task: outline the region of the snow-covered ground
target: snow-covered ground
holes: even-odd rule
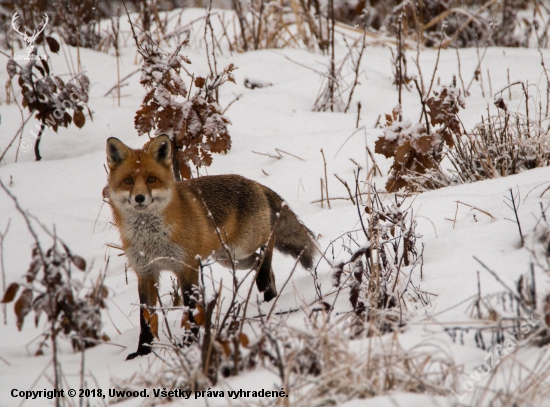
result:
[[[320,199],[319,179],[324,177],[323,148],[327,164],[330,197],[346,197],[348,193],[332,173],[352,184],[356,162],[368,168],[366,145],[374,152],[374,143],[382,131],[374,127],[380,114],[389,113],[398,102],[393,80],[390,49],[380,46],[368,46],[362,65],[364,71],[348,114],[311,111],[322,79],[303,65],[325,72],[328,56],[296,49],[266,50],[232,55],[227,51],[217,57],[219,68],[234,62],[236,83],[222,86],[220,102],[223,108],[239,94],[243,95],[225,113],[231,121],[232,148],[225,156],[215,155],[212,167],[200,171],[209,174],[240,174],[264,184],[281,194],[309,228],[317,234],[322,248],[339,235],[358,228],[357,208],[346,200],[333,200],[331,209],[311,202]],[[73,251],[86,259],[90,269],[87,279],[94,279],[110,257],[106,282],[110,290],[103,328],[113,341],[85,351],[85,369],[88,388],[107,389],[138,372],[161,368],[153,355],[126,362],[126,355],[135,350],[139,332],[136,279],[132,272],[125,275],[126,258],[105,244],[120,242],[107,205],[102,202],[101,192],[106,183],[104,143],[111,135],[137,149],[147,140],[134,130],[133,119],[145,93],[135,74],[122,89],[120,107],[112,96],[102,96],[118,81],[115,56],[80,48],[81,65],[91,82],[89,106],[93,113],[82,129],[47,130],[41,144],[42,162],[35,162],[32,151],[19,151],[17,163],[14,147],[0,164],[0,177],[24,208],[57,233]],[[432,342],[445,349],[464,370],[455,391],[462,395],[462,383],[483,363],[487,352],[476,347],[472,333],[455,343],[443,329],[443,322],[452,326],[481,324],[465,311],[471,301],[454,307],[478,292],[478,272],[483,295],[503,291],[503,287],[472,258],[476,256],[495,272],[511,288],[522,273],[528,272],[533,253],[541,250],[533,232],[544,208],[550,204],[550,193],[540,196],[550,182],[550,168],[541,168],[504,178],[441,189],[415,196],[412,202],[420,242],[425,244],[422,280],[417,269],[412,276],[413,283],[432,295],[430,307],[410,308],[409,322],[397,338],[404,348]],[[37,338],[44,326],[34,327],[33,318],[27,319],[21,333],[17,329],[11,303],[6,310],[7,323],[0,323],[0,406],[38,406],[52,404],[51,399],[25,400],[10,397],[11,390],[38,390],[51,387],[51,355],[33,356]],[[508,69],[511,83],[520,80],[540,88],[531,87],[533,112],[538,110],[539,100],[546,104],[546,86],[539,51],[532,49],[489,48],[480,68],[486,97],[482,96],[480,82],[474,81],[460,117],[467,129],[478,123],[488,107],[496,113],[489,91],[489,80],[494,94],[508,84]],[[0,196],[0,232],[11,222],[2,248],[6,282],[18,281],[28,268],[33,240],[12,201],[2,192]],[[450,406],[459,403],[458,398],[400,393],[347,402],[345,406]],[[311,274],[297,269],[277,304],[278,311],[296,308],[316,300]],[[217,389],[281,389],[280,377],[266,370],[259,369],[219,382]],[[0,151],[3,151],[21,124],[19,109],[13,104],[7,105],[4,93],[0,93]],[[62,343],[60,358],[65,389],[80,387],[81,354],[73,353],[69,343]],[[442,49],[434,84],[449,84],[458,73],[457,52]],[[511,187],[521,195],[519,216],[527,244],[521,248],[517,225],[509,220],[515,216],[503,201]],[[193,43],[181,52],[192,60],[190,68],[197,75],[209,73],[204,49]],[[476,49],[463,49],[459,51],[463,79],[467,87],[479,62]],[[403,117],[416,123],[421,109],[416,89],[403,92]],[[121,78],[135,70],[136,51],[130,39],[121,50]],[[279,288],[290,274],[294,260],[277,255],[273,264]],[[438,50],[422,50],[419,60],[426,83],[430,80]],[[537,268],[536,275],[539,300],[550,290],[549,276]],[[330,266],[323,261],[318,270],[323,293],[331,288]],[[375,157],[384,174],[374,179],[378,187],[383,188],[391,162],[379,154]],[[524,104],[520,87],[513,87],[510,103],[507,91],[503,94],[512,111]],[[521,351],[521,362],[531,367],[543,351],[533,347]],[[66,60],[61,53],[52,57],[51,64],[56,74],[68,73]],[[240,405],[251,400],[208,399],[208,405]],[[244,86],[245,78],[272,83],[269,87],[251,90]],[[360,125],[366,128],[347,140],[356,129],[357,101],[362,102]],[[407,51],[409,74],[414,74],[415,49]],[[23,137],[35,141],[29,131],[36,131],[34,118],[26,125]],[[227,270],[214,266],[215,279],[230,279]],[[277,147],[302,159],[284,153],[279,160],[255,153],[276,154]],[[457,208],[456,200],[489,212],[495,219],[462,205]],[[304,314],[290,314],[288,323],[303,324]],[[338,302],[336,311],[349,311],[349,302],[345,299]],[[204,11],[192,10],[183,14],[189,21]],[[205,405],[205,399],[185,401],[185,405]],[[140,405],[143,399],[131,399],[120,405]],[[550,50],[541,50],[546,62],[550,67]],[[65,47],[65,52],[76,59],[76,49]],[[0,70],[0,83],[5,83],[9,75]],[[163,292],[168,292],[169,278],[163,278]],[[250,306],[250,316],[258,313],[255,303]],[[342,248],[335,251],[336,256],[348,256]],[[550,406],[550,400],[540,400],[538,406]],[[272,304],[264,304],[261,309],[268,311]],[[91,405],[102,405],[92,399]]]

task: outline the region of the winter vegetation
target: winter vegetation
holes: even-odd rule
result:
[[[132,0],[33,0],[0,3],[0,83],[6,84],[0,95],[0,406],[143,406],[166,405],[213,406],[550,406],[550,2],[545,0],[356,0],[352,1]],[[170,137],[170,168],[178,181],[216,174],[240,174],[275,190],[317,238],[319,251],[309,271],[296,259],[277,253],[272,257],[278,293],[268,302],[255,284],[266,250],[259,251],[254,265],[241,271],[229,252],[224,268],[212,256],[199,259],[199,283],[183,301],[174,275],[164,271],[156,289],[157,305],[141,313],[136,277],[129,264],[109,204],[105,142],[113,136],[136,150],[159,135]],[[126,360],[138,342],[141,314],[154,335],[150,354]],[[224,233],[216,230],[224,249]]]

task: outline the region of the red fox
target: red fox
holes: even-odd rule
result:
[[[199,260],[211,256],[226,266],[247,269],[258,267],[256,282],[258,290],[263,293],[265,302],[272,300],[277,294],[271,263],[273,248],[299,259],[304,268],[311,269],[318,249],[313,233],[302,224],[277,193],[263,185],[238,175],[205,176],[189,180],[176,182],[172,170],[171,140],[163,134],[149,142],[140,150],[132,150],[115,137],[108,138],[106,148],[109,171],[108,182],[108,196],[115,223],[119,230],[125,253],[138,278],[138,292],[141,305],[140,320],[141,330],[137,352],[130,354],[127,359],[150,353],[153,336],[144,313],[147,307],[154,307],[157,302],[156,286],[161,271],[168,270],[175,273],[184,301],[187,306],[193,285],[198,285]],[[260,249],[264,251],[262,256],[256,252]]]

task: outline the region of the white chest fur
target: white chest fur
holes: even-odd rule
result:
[[[133,212],[128,211],[123,218],[123,222],[121,231],[123,236],[129,243],[126,253],[132,266],[138,274],[146,275],[152,273],[157,273],[163,270],[169,270],[174,271],[181,270],[185,260],[185,254],[181,246],[170,240],[171,230],[170,226],[165,223],[163,217],[157,214]]]

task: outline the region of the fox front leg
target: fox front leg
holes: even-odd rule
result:
[[[199,326],[195,320],[194,313],[200,300],[199,283],[199,275],[198,271],[200,263],[196,262],[195,267],[187,266],[177,275],[183,301],[183,305],[187,308],[187,322],[186,331],[183,336],[182,341],[184,345],[189,345],[197,340],[199,335]]]
[[[151,345],[154,338],[149,322],[146,318],[147,313],[151,317],[151,308],[155,306],[157,301],[157,293],[155,285],[155,277],[151,274],[145,276],[138,274],[138,290],[140,302],[140,333],[137,351],[128,355],[126,360],[132,360],[138,356],[142,356],[151,353]]]

